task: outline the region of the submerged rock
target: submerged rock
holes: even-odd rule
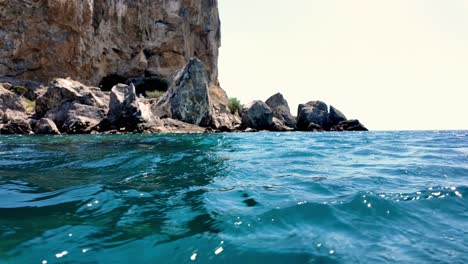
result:
[[[242,126],[260,130],[265,129],[271,129],[273,125],[273,113],[271,109],[263,101],[257,100],[245,105],[244,104],[241,114]]]
[[[155,114],[161,118],[173,118],[188,123],[201,126],[207,126],[210,124],[211,110],[211,106],[208,89],[208,81],[205,68],[202,62],[196,58],[192,58],[188,64],[176,75],[173,84],[153,109]]]
[[[266,100],[268,101],[264,102],[268,105],[273,112],[273,116],[278,119],[282,121],[286,126],[293,128],[295,127],[297,122],[295,117],[291,114],[289,106],[287,102],[281,93],[277,93]]]

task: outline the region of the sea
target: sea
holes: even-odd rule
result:
[[[375,132],[321,133],[294,132],[194,134],[118,135],[15,136],[0,136],[0,263],[26,264],[81,263],[320,263],[468,263],[468,131],[373,131]]]

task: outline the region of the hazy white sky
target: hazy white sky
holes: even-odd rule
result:
[[[222,46],[220,51],[219,68],[221,85],[231,97],[237,97],[244,103],[257,99],[265,100],[276,92],[281,92],[289,102],[292,112],[296,115],[298,103],[314,100],[321,100],[338,108],[350,118],[357,118],[370,129],[468,129],[468,0],[245,0],[219,0],[222,28]]]

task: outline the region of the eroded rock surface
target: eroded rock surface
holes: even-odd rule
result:
[[[51,119],[45,118],[41,118],[41,119],[35,122],[34,123],[34,128],[33,130],[35,134],[49,134],[53,135],[60,134],[60,133],[56,125]]]
[[[46,82],[56,78],[71,77],[88,85],[96,85],[106,76],[113,74],[128,77],[149,74],[167,78],[187,63],[191,57],[197,56],[208,68],[210,82],[217,83],[217,67],[218,49],[220,45],[220,25],[216,0],[48,0],[0,1],[0,76],[8,76]]]
[[[206,70],[202,62],[196,58],[192,58],[188,64],[181,70],[177,74],[171,87],[154,108],[154,114],[162,118],[172,118],[191,124],[202,126],[207,126],[210,124],[211,110],[211,106],[208,88],[208,80],[206,74]]]
[[[54,79],[49,85],[46,93],[39,97],[36,102],[35,117],[39,119],[45,117],[53,121],[62,133],[89,133],[103,120],[107,112],[109,97],[96,88],[86,86],[79,82],[68,79]]]
[[[135,87],[133,84],[129,85],[120,84],[113,87],[110,95],[109,110],[105,121],[109,127],[102,126],[101,129],[115,129],[127,131],[140,131],[145,126],[139,126],[144,123],[145,123],[147,127],[151,126],[154,120],[149,104],[145,102],[143,98],[138,98],[135,91]]]
[[[273,112],[273,116],[278,119],[282,121],[286,126],[293,128],[295,127],[297,122],[295,117],[291,115],[290,109],[288,103],[285,99],[281,93],[277,93],[266,100],[268,101],[264,102],[268,105]]]

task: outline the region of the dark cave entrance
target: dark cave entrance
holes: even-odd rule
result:
[[[151,98],[155,98],[159,97],[169,89],[170,83],[168,80],[156,76],[134,77],[127,78],[117,74],[111,74],[104,77],[99,84],[99,87],[104,91],[111,91],[112,87],[120,83],[129,85],[133,83],[135,86],[136,94]]]
[[[110,74],[112,75],[105,76],[101,81],[99,84],[99,88],[100,87],[102,91],[111,91],[112,87],[120,83],[125,84],[127,80],[127,78],[117,74]]]

